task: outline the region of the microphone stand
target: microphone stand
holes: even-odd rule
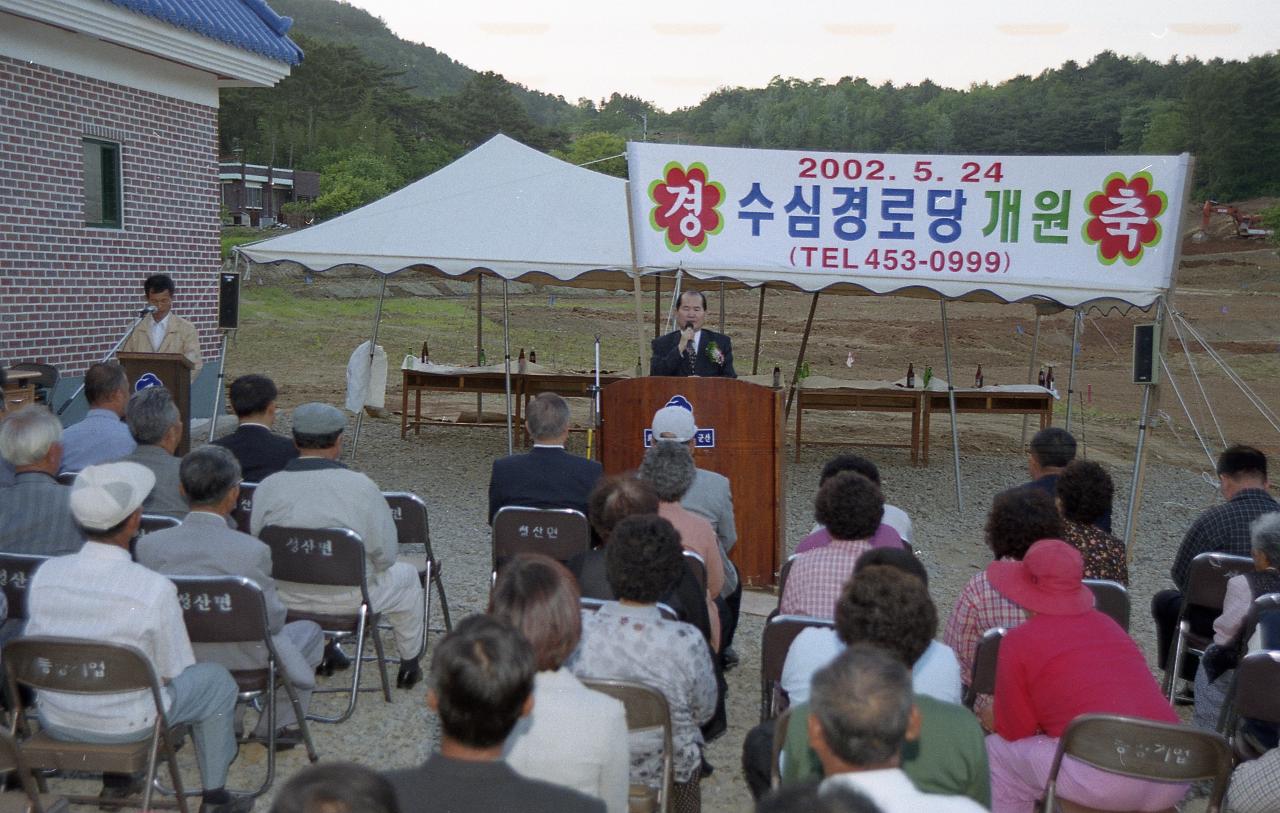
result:
[[[104,356],[99,363],[104,363],[110,360],[147,315],[154,312],[154,307],[148,306],[139,313],[137,319]],[[61,416],[69,406],[84,389],[85,385],[83,379],[77,388],[61,405],[56,411],[56,415]]]

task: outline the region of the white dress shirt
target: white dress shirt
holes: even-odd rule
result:
[[[833,661],[846,648],[833,629],[814,627],[802,631],[793,642],[787,654],[781,680],[783,690],[787,692],[791,705],[808,702],[813,674]],[[912,667],[913,691],[949,703],[960,703],[962,698],[961,675],[959,663],[954,651],[944,643],[934,640]]]
[[[128,550],[88,540],[79,553],[52,558],[39,567],[31,580],[28,596],[29,621],[25,633],[30,636],[64,636],[135,646],[148,658],[162,682],[167,682],[195,663],[175,585],[169,579],[131,561]],[[149,690],[101,695],[76,695],[43,691],[39,698],[42,719],[51,724],[70,729],[103,734],[122,734],[146,730],[154,724],[155,710]],[[161,694],[167,710],[171,698],[167,691]]]
[[[168,321],[172,312],[166,314],[163,319],[156,320],[153,313],[151,319],[151,323],[149,327],[149,335],[154,351],[158,352],[163,342],[168,330]]]
[[[867,797],[884,813],[920,813],[925,810],[931,813],[968,813],[972,811],[986,811],[983,807],[969,797],[921,793],[901,769],[893,768],[836,774],[824,780],[821,787],[840,785],[859,792]]]

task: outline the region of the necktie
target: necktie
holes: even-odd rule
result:
[[[696,358],[696,353],[693,340],[687,344],[684,355],[687,365],[689,373],[692,374],[694,370]]]

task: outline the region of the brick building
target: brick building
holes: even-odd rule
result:
[[[267,227],[286,220],[280,211],[282,205],[292,202],[312,202],[319,196],[319,172],[244,163],[238,160],[224,160],[218,164],[221,191],[221,204],[229,221],[235,225],[259,227]]]
[[[217,276],[220,264],[217,117],[219,87],[273,86],[303,55],[286,34],[292,20],[275,15],[262,0],[0,0],[0,314],[0,364],[39,360],[59,367],[64,376],[75,376],[103,356],[132,323],[143,300],[141,283],[149,273],[170,273],[177,286],[175,310],[198,326],[206,360],[216,357]]]

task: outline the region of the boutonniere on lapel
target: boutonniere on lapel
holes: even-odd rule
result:
[[[718,346],[716,342],[713,340],[708,343],[706,350],[707,357],[714,363],[719,366],[723,366],[725,360],[725,356]]]

